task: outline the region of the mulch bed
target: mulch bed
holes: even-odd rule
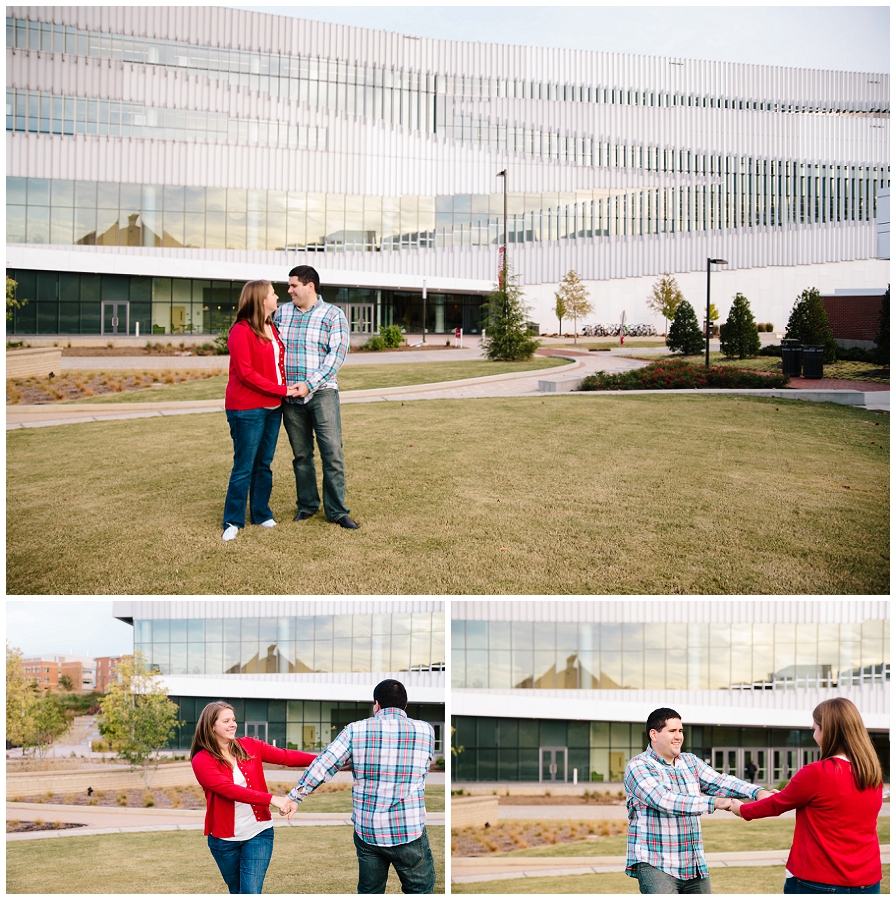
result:
[[[608,806],[625,805],[625,797],[619,797],[608,793],[600,794],[595,792],[586,796],[576,795],[541,796],[510,795],[498,797],[499,806],[535,806],[539,805],[552,806],[563,806],[604,805]]]
[[[46,823],[38,824],[34,822],[20,822],[15,825],[7,823],[6,830],[6,834],[43,831],[54,831],[81,828],[86,825],[78,823]]]
[[[140,808],[146,808],[147,793],[144,789],[120,789],[98,790],[88,797],[86,790],[79,792],[67,792],[16,797],[8,797],[10,801],[34,803],[60,804],[85,807],[90,806]],[[171,809],[177,808],[201,810],[205,809],[205,800],[201,788],[186,787],[150,789],[154,808]],[[89,775],[85,775],[85,781],[89,786]],[[123,796],[125,802],[118,802]]]
[[[481,857],[524,849],[594,840],[603,837],[627,833],[628,822],[624,820],[609,822],[604,820],[596,822],[555,823],[551,822],[528,822],[504,823],[486,828],[468,828],[451,829],[451,855],[457,857]],[[601,855],[595,847],[595,855]]]

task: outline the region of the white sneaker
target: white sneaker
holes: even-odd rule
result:
[[[239,531],[238,527],[234,525],[228,525],[225,529],[222,536],[222,541],[230,541],[234,540],[237,536]]]
[[[264,522],[260,523],[261,527],[272,528],[276,526],[277,524],[275,520],[271,518]]]

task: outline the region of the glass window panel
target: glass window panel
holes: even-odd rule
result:
[[[614,722],[610,724],[610,746],[616,749],[628,750],[630,746],[631,736],[629,723],[624,723]]]
[[[411,656],[410,663],[412,668],[420,667],[427,668],[432,660],[430,652],[431,636],[428,631],[423,633],[415,633],[411,635]]]
[[[467,649],[484,649],[488,648],[488,629],[489,623],[482,621],[466,621],[466,645]]]
[[[374,634],[371,638],[371,672],[383,673],[390,671],[390,636],[381,634]]]
[[[661,623],[648,623],[643,626],[644,630],[644,645],[645,649],[654,650],[665,650],[666,646],[665,639],[665,624]]]
[[[643,649],[644,642],[643,629],[643,624],[639,623],[627,623],[622,626],[622,650],[627,652],[630,651],[639,651]]]
[[[684,649],[687,645],[687,625],[679,623],[666,623],[666,646],[672,648],[677,648]]]
[[[370,637],[371,633],[372,624],[370,615],[353,615],[353,636],[366,638]]]
[[[338,615],[333,617],[333,638],[352,638],[352,616],[348,615]]]
[[[51,183],[51,205],[73,207],[74,205],[74,181],[68,180],[54,179]]]
[[[462,648],[452,647],[451,660],[451,684],[452,688],[465,688],[469,685],[466,684],[465,655],[466,651]]]
[[[156,619],[152,621],[152,627],[153,643],[170,640],[170,624],[168,619]]]
[[[27,201],[29,206],[49,206],[50,202],[50,180],[38,178],[27,178]]]
[[[731,684],[752,684],[752,656],[749,649],[733,648],[731,656]]]
[[[461,648],[465,648],[465,622],[462,620],[451,620],[451,643],[452,649]]]
[[[206,674],[222,674],[224,671],[223,646],[221,643],[206,643],[205,648],[205,668],[204,670]]]
[[[533,649],[533,623],[529,622],[513,622],[511,630],[512,640],[512,648],[514,651],[519,650],[529,650]]]
[[[170,674],[170,644],[166,643],[159,644],[153,643],[150,664],[151,668],[165,674]]]
[[[186,642],[187,638],[187,619],[169,619],[170,635],[171,642]]]
[[[314,636],[314,621],[313,617],[297,617],[295,620],[295,636],[296,640],[313,640]]]
[[[444,664],[446,660],[444,632],[433,632],[432,637],[431,656],[431,660],[434,664],[439,663]]]
[[[483,689],[489,687],[489,655],[487,651],[481,650],[468,650],[466,652],[466,687],[474,689]]]
[[[578,646],[581,651],[585,651],[598,650],[600,637],[599,625],[590,623],[580,623],[578,626]]]
[[[574,623],[556,623],[556,647],[558,652],[573,653],[578,649],[578,626]]]
[[[488,687],[493,690],[497,689],[504,690],[512,688],[511,654],[509,650],[491,650],[489,654],[489,662]]]
[[[687,688],[687,651],[683,648],[670,648],[666,654],[666,682],[665,687],[668,689],[683,690]]]
[[[183,205],[184,212],[200,213],[204,213],[206,206],[206,187],[186,187],[184,190]]]
[[[792,677],[795,673],[794,669],[795,661],[795,648],[793,644],[780,644],[776,642],[774,656],[774,671],[778,677]]]
[[[600,627],[601,641],[600,645],[601,651],[608,651],[619,652],[622,648],[622,628],[620,624],[606,623],[601,623]]]
[[[731,640],[732,646],[743,647],[749,647],[752,643],[752,630],[750,624],[733,624],[731,627]]]
[[[277,641],[277,619],[273,617],[267,617],[258,619],[258,637],[259,641],[268,643]]]
[[[51,209],[50,220],[50,243],[64,245],[69,245],[73,243],[73,229],[74,209],[65,207],[55,207]]]
[[[622,688],[623,681],[622,670],[622,654],[619,652],[608,652],[602,650],[600,657],[601,679],[601,688],[617,690]]]
[[[817,627],[818,629],[818,641],[833,643],[839,642],[840,636],[840,627],[838,623],[819,623]]]
[[[135,628],[135,641],[142,642],[151,642],[152,638],[152,624],[151,620],[136,620],[134,624]]]
[[[257,641],[259,636],[258,627],[258,617],[246,617],[236,621],[240,622],[240,636],[242,641]]]
[[[425,632],[430,633],[433,629],[433,613],[429,612],[413,612],[411,627],[412,633]]]
[[[26,242],[31,243],[46,244],[50,242],[50,232],[49,207],[37,207],[29,206],[27,213],[26,234]]]
[[[841,623],[840,628],[840,640],[843,642],[852,642],[861,640],[861,625],[858,623]]]
[[[321,672],[331,672],[333,661],[333,639],[323,640],[314,640],[314,671]]]
[[[779,623],[774,624],[775,640],[775,645],[784,644],[792,647],[796,640],[796,625],[793,623]]]
[[[391,641],[391,667],[390,671],[396,672],[405,671],[409,668],[411,634],[393,634]]]
[[[662,690],[667,688],[665,668],[666,654],[658,652],[646,652],[644,662],[644,689],[651,690]]]
[[[708,677],[708,670],[709,652],[707,647],[694,646],[688,646],[688,689],[693,690],[705,690],[709,688]]]
[[[314,616],[314,640],[317,642],[325,639],[330,641],[333,637],[333,616]]]
[[[392,621],[391,630],[393,634],[410,634],[411,630],[411,614],[407,613],[392,613]]]
[[[224,637],[223,630],[223,620],[220,618],[205,619],[205,637],[206,641],[214,641],[218,642],[222,641]]]
[[[257,674],[259,670],[259,646],[257,641],[242,641],[240,645],[240,654],[241,672],[248,674]]]
[[[774,649],[772,645],[758,644],[753,644],[753,676],[754,682],[761,681],[769,681],[773,678],[774,668]]]
[[[189,619],[187,622],[187,638],[189,642],[199,642],[205,639],[204,619]]]
[[[370,637],[357,637],[353,638],[352,657],[352,664],[351,671],[356,672],[371,672],[371,641]]]
[[[170,674],[178,675],[181,674],[187,674],[187,647],[186,643],[172,643],[170,653]]]
[[[512,682],[514,688],[532,688],[534,667],[533,666],[533,652],[530,650],[520,650],[514,649],[511,656],[512,664]]]
[[[295,618],[286,616],[277,618],[277,637],[278,643],[292,642],[295,638]]]
[[[301,673],[305,673],[313,671],[314,652],[314,645],[313,641],[305,641],[297,640],[295,643],[295,671]]]
[[[224,640],[228,642],[239,641],[241,634],[240,627],[241,623],[239,618],[228,618],[223,620],[224,622]]]
[[[333,642],[333,672],[352,672],[352,638],[335,638]]]
[[[709,649],[709,689],[725,689],[729,687],[731,682],[731,651],[729,647],[711,645]]]
[[[534,649],[537,651],[554,651],[556,646],[555,629],[555,624],[552,622],[540,622],[534,623]]]
[[[709,628],[707,623],[688,623],[688,640],[687,642],[689,647],[707,647],[709,643]]]
[[[392,630],[391,625],[391,615],[387,614],[374,614],[372,618],[372,629],[371,633],[374,635],[386,635],[390,634]]]
[[[711,623],[709,626],[709,647],[724,648],[731,646],[731,625],[727,623]]]
[[[623,684],[626,689],[643,689],[644,685],[644,678],[643,674],[644,662],[644,654],[641,650],[633,651],[625,650],[622,655],[623,667]]]
[[[556,686],[556,659],[554,651],[542,651],[536,650],[534,654],[534,687],[537,689],[554,689]]]
[[[240,669],[240,643],[237,641],[225,641],[223,645],[224,667],[224,672],[231,674],[239,673]]]
[[[6,200],[7,204],[17,204],[24,205],[26,202],[26,192],[27,178],[16,177],[6,176]]]

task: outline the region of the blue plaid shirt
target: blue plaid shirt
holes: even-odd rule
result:
[[[394,846],[412,842],[423,835],[426,819],[424,792],[425,780],[434,752],[434,730],[429,723],[409,718],[403,710],[391,707],[378,711],[374,717],[352,723],[345,728],[333,742],[309,767],[288,796],[299,803],[322,783],[331,779],[336,772],[350,760],[353,774],[353,824],[358,836],[366,843],[378,846]]]
[[[338,389],[337,373],[344,361],[349,348],[349,330],[347,320],[341,309],[318,298],[314,306],[304,312],[292,302],[282,304],[272,316],[286,350],[285,365],[287,384],[306,383],[310,391],[306,398],[285,397],[287,403],[307,403],[317,390]]]
[[[703,851],[700,815],[714,812],[714,796],[755,799],[762,788],[716,771],[693,754],[681,753],[672,765],[649,748],[631,759],[625,770],[624,781],[629,819],[626,866],[626,874],[637,878],[635,866],[642,862],[684,881],[707,877],[708,871]]]

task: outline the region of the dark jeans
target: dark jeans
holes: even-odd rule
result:
[[[223,527],[234,525],[240,528],[245,528],[247,497],[249,502],[251,524],[259,524],[273,517],[269,504],[272,487],[271,465],[280,431],[281,407],[275,409],[227,410],[226,414],[234,446],[234,461],[226,496],[223,520]]]
[[[805,894],[817,894],[828,893],[845,894],[849,893],[864,894],[880,894],[880,882],[869,886],[848,887],[815,882],[793,877],[785,879],[783,893],[788,894],[796,893]]]
[[[323,501],[325,517],[334,522],[350,513],[345,504],[346,484],[338,390],[323,389],[317,391],[307,403],[283,403],[283,421],[293,452],[293,466],[295,475],[298,513],[316,513],[321,506],[313,455],[316,437],[323,473]]]
[[[672,894],[712,894],[709,876],[702,878],[697,878],[686,880],[675,877],[645,863],[638,863],[636,872],[641,894],[667,893]]]
[[[421,837],[409,843],[386,847],[367,844],[354,832],[354,839],[359,867],[358,894],[385,893],[390,863],[394,866],[405,894],[418,893],[433,893],[435,886],[435,865],[425,829]]]
[[[271,859],[274,839],[274,828],[269,827],[248,841],[228,841],[208,835],[208,845],[231,894],[261,894],[265,875]]]

